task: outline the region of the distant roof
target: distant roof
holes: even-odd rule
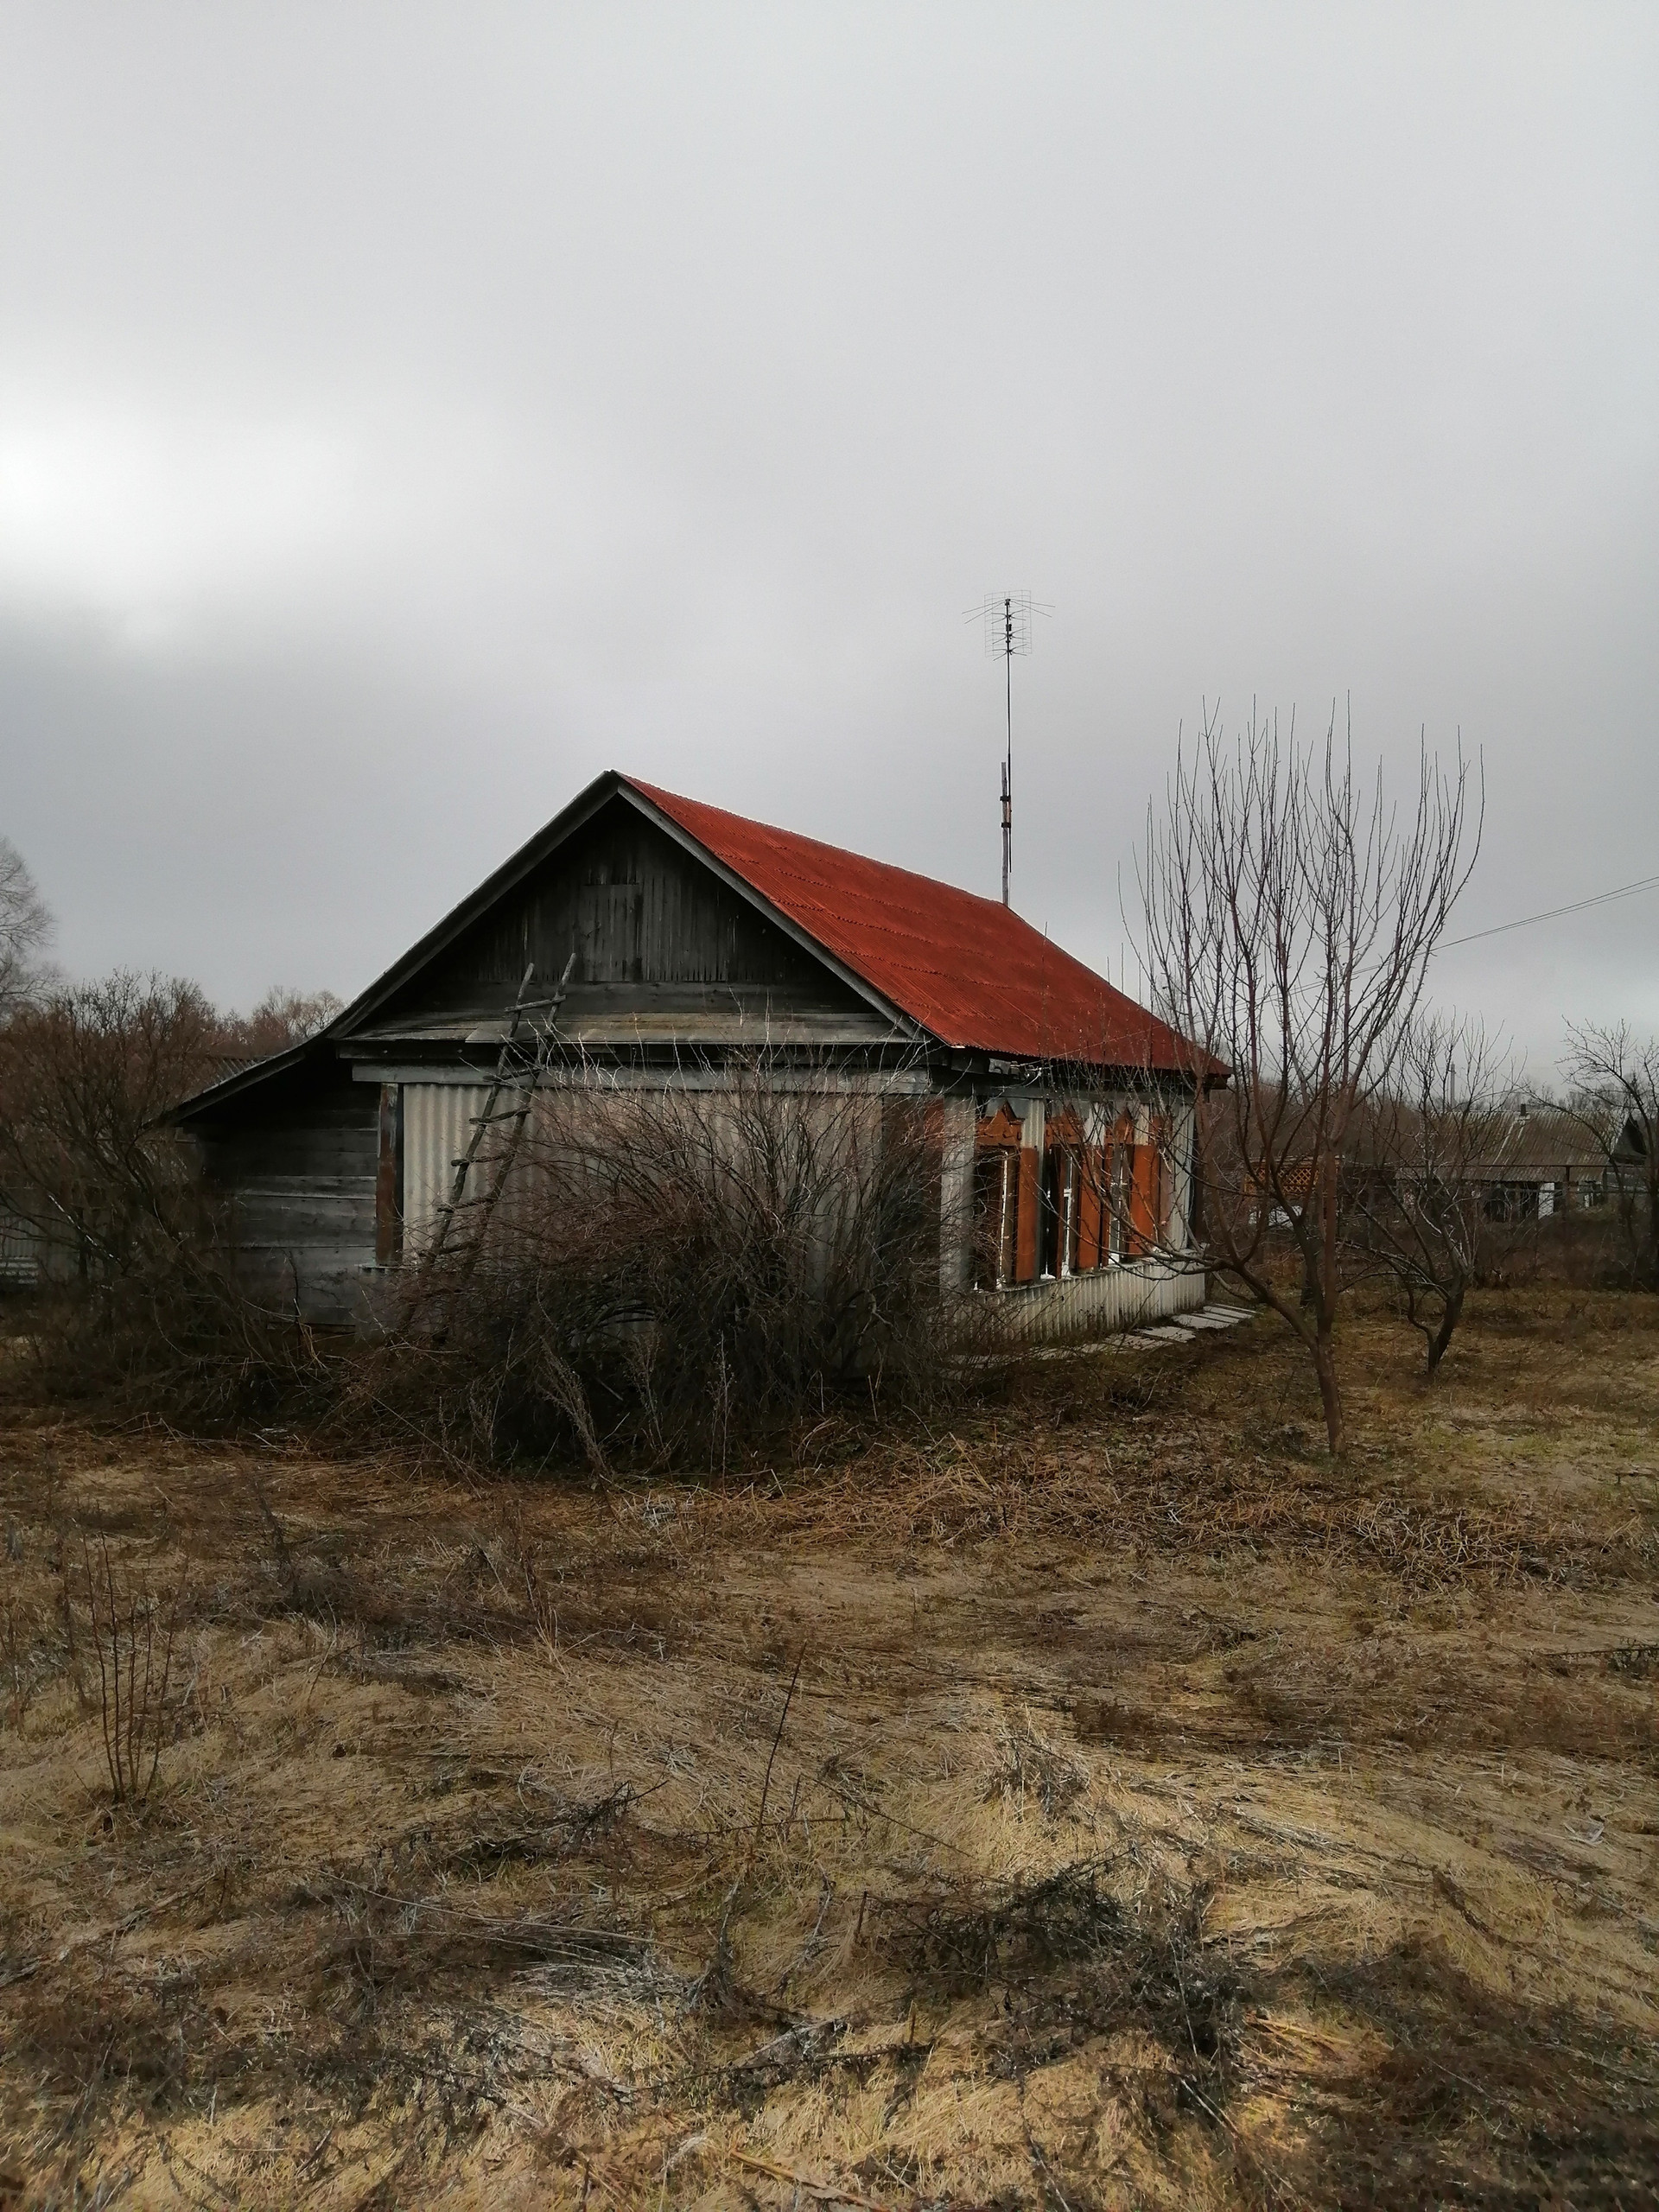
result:
[[[1548,1171],[1567,1170],[1597,1173],[1606,1165],[1606,1151],[1583,1122],[1569,1113],[1546,1106],[1519,1111],[1503,1126],[1496,1160],[1489,1172],[1499,1177],[1514,1171],[1522,1179],[1535,1171],[1548,1180]]]
[[[1222,1071],[1166,1025],[998,901],[626,778],[621,779],[856,975],[939,1040],[954,1047],[1025,1058],[1069,1060],[1116,1067]]]

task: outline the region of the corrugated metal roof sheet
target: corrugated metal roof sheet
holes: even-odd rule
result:
[[[1545,1107],[1515,1115],[1501,1129],[1494,1161],[1482,1165],[1481,1173],[1499,1178],[1512,1173],[1523,1179],[1535,1172],[1546,1179],[1564,1168],[1593,1174],[1600,1173],[1607,1163],[1605,1149],[1573,1116]]]
[[[1174,1032],[998,901],[684,798],[629,777],[630,786],[855,974],[935,1037],[950,1046],[1020,1058],[1066,1059],[1116,1067],[1192,1071],[1195,1053]]]

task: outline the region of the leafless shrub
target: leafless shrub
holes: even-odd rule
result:
[[[191,1213],[192,1163],[176,1140],[157,1127],[157,1116],[212,1071],[215,1017],[196,986],[178,980],[118,973],[99,982],[67,988],[16,1011],[0,1030],[0,1141],[13,1209],[31,1222],[48,1247],[65,1252],[79,1281],[107,1284],[161,1259],[171,1265]]]
[[[118,973],[99,982],[44,993],[0,1023],[0,1165],[9,1213],[33,1235],[44,1283],[29,1317],[31,1343],[54,1390],[142,1389],[145,1395],[209,1421],[247,1413],[318,1376],[315,1347],[288,1316],[265,1311],[239,1287],[219,1219],[200,1185],[191,1147],[162,1121],[168,1107],[224,1070],[224,1026],[194,984]]]
[[[1356,782],[1351,745],[1337,746],[1334,717],[1322,749],[1281,746],[1275,724],[1252,721],[1230,747],[1210,714],[1193,753],[1179,756],[1162,823],[1150,820],[1141,872],[1149,966],[1159,1010],[1189,1045],[1196,1087],[1198,1205],[1211,1262],[1278,1313],[1306,1348],[1318,1378],[1331,1452],[1344,1449],[1347,1427],[1332,1344],[1344,1274],[1337,1183],[1359,1108],[1387,1083],[1404,1027],[1421,1000],[1427,963],[1470,870],[1467,771],[1460,754],[1449,774],[1422,756],[1414,804],[1400,821],[1385,803],[1380,778],[1369,797]],[[1281,1224],[1294,1246],[1301,1278],[1300,1295],[1273,1264],[1273,1231]],[[1210,1080],[1215,1062],[1232,1071],[1226,1085]]]
[[[1659,1289],[1659,1039],[1641,1039],[1626,1023],[1569,1027],[1565,1070],[1571,1088],[1567,1111],[1604,1156],[1604,1188],[1612,1199],[1625,1237],[1632,1277],[1642,1288]]]
[[[833,1069],[802,1067],[761,1052],[711,1068],[684,1068],[654,1089],[624,1088],[589,1068],[568,1069],[540,1095],[487,1227],[473,1243],[452,1236],[425,1266],[416,1258],[403,1324],[364,1379],[371,1397],[470,1459],[576,1453],[603,1478],[614,1460],[722,1471],[760,1440],[827,1416],[830,1402],[918,1402],[952,1387],[951,1315],[939,1293],[940,1162],[937,1122],[899,1082],[850,1088]]]
[[[142,1806],[154,1788],[168,1728],[168,1697],[176,1633],[188,1575],[188,1560],[172,1590],[162,1597],[134,1585],[118,1586],[106,1544],[100,1543],[97,1557],[83,1544],[83,1562],[92,1643],[98,1665],[103,1744],[115,1805]]]
[[[1156,2035],[1192,2081],[1218,2097],[1236,2059],[1242,2023],[1243,1977],[1224,1954],[1210,1948],[1204,1941],[1205,1894],[1146,1896],[1136,1907],[1125,1907],[1104,1885],[1105,1866],[1089,1860],[1035,1879],[960,1883],[933,1893],[869,1900],[865,1919],[872,1945],[918,1983],[944,1994],[962,1994],[997,1984],[1007,1991],[1007,2056],[1050,2028],[1047,1979],[1057,1967],[1067,1976],[1068,2043],[1073,2021],[1096,2036],[1131,2024]]]
[[[1424,1339],[1427,1374],[1435,1374],[1457,1327],[1469,1289],[1492,1268],[1500,1247],[1514,1242],[1514,1230],[1493,1216],[1492,1187],[1516,1148],[1518,1128],[1511,1077],[1476,1022],[1432,1014],[1405,1023],[1397,1046],[1394,1074],[1389,1084],[1356,1115],[1341,1177],[1341,1219],[1344,1238],[1360,1259],[1379,1268],[1398,1287],[1409,1324]]]

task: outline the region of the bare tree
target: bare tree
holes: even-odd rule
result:
[[[22,856],[9,841],[0,836],[0,1020],[30,996],[39,981],[39,960],[52,936],[53,919]]]
[[[127,1272],[156,1245],[173,1249],[193,1179],[178,1139],[156,1124],[166,1109],[219,1072],[217,1019],[197,987],[184,981],[118,973],[100,982],[60,989],[17,1008],[0,1030],[0,1167],[6,1172],[10,1204],[48,1242],[73,1248],[80,1274],[107,1279]]]
[[[1338,747],[1334,714],[1322,747],[1281,747],[1276,725],[1255,719],[1231,744],[1209,712],[1196,748],[1179,752],[1161,823],[1150,815],[1141,870],[1148,967],[1158,1010],[1186,1040],[1196,1091],[1198,1200],[1210,1262],[1274,1309],[1306,1346],[1316,1373],[1332,1453],[1344,1450],[1347,1431],[1332,1344],[1343,1277],[1338,1211],[1339,1169],[1358,1107],[1387,1080],[1423,989],[1426,968],[1478,850],[1480,813],[1470,823],[1468,772],[1460,753],[1449,773],[1421,754],[1414,805],[1403,817],[1384,800],[1381,773],[1369,795],[1354,780],[1351,738]],[[1300,1289],[1274,1268],[1272,1229],[1284,1226],[1300,1264]]]
[[[226,1054],[262,1058],[279,1052],[322,1030],[343,1010],[343,1002],[331,991],[302,992],[290,986],[276,986],[247,1015],[228,1014],[221,1020],[221,1048]]]
[[[1567,1110],[1603,1154],[1605,1186],[1617,1204],[1637,1281],[1646,1288],[1659,1289],[1659,1039],[1637,1037],[1626,1022],[1608,1026],[1569,1026],[1563,1068],[1571,1089]]]
[[[1458,1325],[1468,1292],[1487,1262],[1497,1229],[1491,1212],[1491,1183],[1516,1149],[1518,1132],[1512,1071],[1490,1043],[1479,1022],[1433,1014],[1412,1020],[1401,1031],[1393,1079],[1357,1116],[1342,1179],[1344,1234],[1354,1250],[1391,1276],[1404,1297],[1407,1319],[1424,1338],[1427,1375],[1434,1376]]]
[[[273,991],[251,1017],[220,1017],[193,982],[118,971],[94,982],[46,988],[37,981],[0,1021],[0,1176],[8,1217],[26,1224],[46,1247],[73,1252],[78,1274],[106,1282],[155,1259],[166,1268],[179,1261],[181,1236],[196,1238],[203,1226],[189,1149],[159,1121],[168,1109],[240,1062],[282,1049],[321,1027],[339,1008],[332,995]]]

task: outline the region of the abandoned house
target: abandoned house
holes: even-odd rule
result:
[[[200,1092],[174,1118],[198,1142],[209,1183],[228,1200],[239,1266],[267,1292],[312,1322],[364,1326],[456,1197],[527,969],[543,991],[569,975],[556,1020],[561,1048],[618,1084],[719,1084],[721,1065],[761,1047],[770,1068],[832,1066],[842,1086],[919,1099],[936,1137],[942,1289],[998,1297],[1016,1338],[1062,1337],[1133,1325],[1203,1305],[1205,1286],[1189,1235],[1194,1069],[1224,1078],[1163,1024],[998,902],[607,772],[595,781],[315,1038]]]
[[[1602,1205],[1616,1179],[1623,1155],[1619,1146],[1605,1143],[1595,1127],[1577,1113],[1521,1102],[1503,1128],[1494,1132],[1490,1157],[1471,1163],[1471,1179],[1480,1187],[1488,1217],[1505,1220],[1541,1219]]]

